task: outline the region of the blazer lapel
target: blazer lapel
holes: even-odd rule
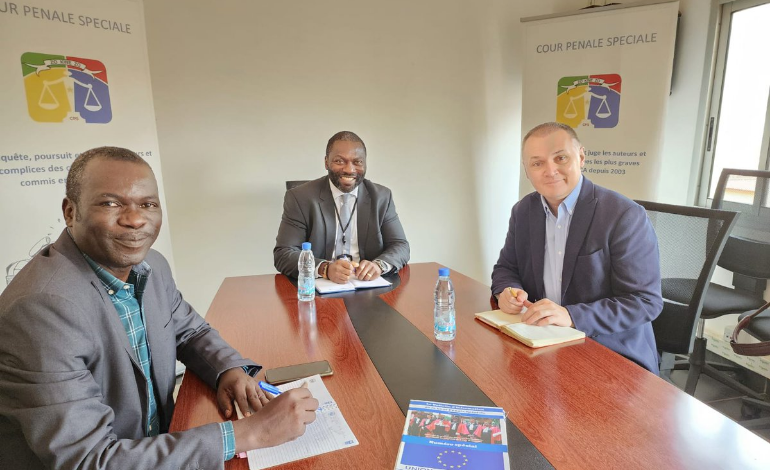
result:
[[[597,200],[594,195],[593,184],[586,178],[584,178],[580,194],[571,220],[568,237],[566,245],[562,276],[563,281],[561,294],[562,300],[569,286],[573,276],[579,252],[584,243],[585,238],[591,225],[597,204]]]
[[[166,340],[168,332],[166,328],[168,322],[173,322],[171,315],[166,316],[164,312],[155,306],[163,305],[158,299],[159,294],[151,277],[146,282],[142,296],[142,306],[147,340],[150,353],[152,358],[151,369],[155,383],[154,384],[160,396],[166,393],[165,384],[173,383],[173,380],[168,380],[168,371],[175,370],[175,366],[168,363],[170,357],[175,357],[174,353],[169,355],[169,344]]]
[[[334,250],[336,231],[336,214],[334,201],[329,184],[328,176],[323,181],[319,196],[319,210],[323,219],[325,230],[325,253],[321,256],[327,259],[331,257]]]
[[[54,248],[61,253],[77,267],[79,274],[89,280],[96,293],[102,301],[103,308],[100,313],[107,316],[110,325],[114,333],[121,339],[121,343],[135,368],[140,372],[143,372],[134,353],[130,345],[126,331],[121,322],[116,309],[110,298],[107,295],[101,282],[88,264],[80,251],[65,229],[55,243]]]
[[[143,371],[133,350],[128,339],[128,336],[115,307],[111,300],[104,291],[104,287],[101,282],[97,279],[91,281],[92,286],[96,289],[97,293],[101,297],[104,308],[102,313],[107,316],[110,325],[115,335],[120,338],[121,343],[129,357],[135,369],[143,375]]]
[[[533,195],[534,202],[530,206],[530,213],[528,218],[529,224],[529,232],[533,271],[536,285],[537,286],[536,299],[541,299],[545,297],[544,282],[544,259],[545,237],[545,215],[539,193]]]
[[[145,384],[140,377],[146,378],[143,370],[129,341],[127,333],[118,315],[116,308],[105,291],[100,279],[96,278],[91,281],[92,286],[101,298],[103,305],[100,314],[107,316],[113,334],[120,338],[120,342],[129,358],[134,369],[136,384],[138,390],[145,390]],[[146,406],[148,406],[146,400],[142,401],[144,407],[143,414],[147,411]],[[90,266],[86,265],[90,271]],[[92,273],[95,278],[96,275]]]
[[[357,200],[357,236],[360,260],[366,260],[365,248],[368,232],[370,217],[370,197],[366,185],[366,179],[359,186]]]

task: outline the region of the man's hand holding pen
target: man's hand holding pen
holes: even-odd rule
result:
[[[347,283],[351,276],[363,281],[368,281],[376,279],[381,276],[382,271],[376,263],[367,260],[363,260],[359,263],[353,261],[349,255],[339,255],[335,261],[329,264],[327,274],[328,279],[336,283],[341,284]]]
[[[523,290],[512,287],[508,287],[501,292],[498,299],[498,305],[503,312],[513,314],[520,314],[525,307],[527,309],[522,316],[522,322],[529,325],[545,326],[545,325],[568,326],[575,326],[567,309],[548,299],[543,299],[533,303],[528,300],[528,294]]]

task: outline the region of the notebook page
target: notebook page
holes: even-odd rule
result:
[[[506,313],[501,310],[493,310],[491,311],[476,313],[475,317],[481,321],[499,329],[503,326],[508,324],[521,322],[521,314],[510,314]]]
[[[343,284],[338,284],[332,281],[325,279],[319,278],[315,280],[316,288],[317,292],[321,294],[351,291],[355,290],[355,286],[350,282]]]
[[[527,325],[523,323],[513,324],[507,325],[503,328],[512,332],[526,344],[528,341],[534,347],[544,346],[584,338],[586,334],[573,328],[551,325],[543,326]]]
[[[307,426],[305,434],[295,440],[270,448],[252,450],[248,452],[249,470],[259,470],[329,452],[358,445],[358,442],[319,375],[310,377],[278,386],[281,391],[297,388],[307,381],[310,392],[319,402],[319,408],[316,412],[316,421]]]
[[[376,279],[368,281],[360,280],[356,278],[351,278],[350,283],[354,285],[357,289],[364,288],[386,287],[391,285],[391,283],[382,277],[379,277]]]

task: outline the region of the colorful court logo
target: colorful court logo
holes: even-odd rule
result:
[[[22,72],[24,79],[29,115],[35,121],[44,122],[84,121],[88,123],[109,123],[112,118],[112,113],[106,68],[101,61],[68,56],[26,52],[21,57]]]
[[[581,126],[600,128],[612,128],[617,126],[619,118],[619,113],[621,85],[621,77],[617,74],[599,74],[589,75],[564,77],[559,80],[557,90],[557,98],[556,121],[566,124],[574,128]]]

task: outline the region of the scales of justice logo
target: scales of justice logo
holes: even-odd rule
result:
[[[26,52],[20,57],[24,81],[29,115],[36,122],[67,122],[108,123],[112,118],[112,113],[106,67],[103,63],[97,60],[60,55]]]
[[[573,127],[613,128],[617,126],[619,118],[622,79],[619,74],[593,74],[595,75],[571,76],[561,78],[558,82],[557,88],[556,121]]]

